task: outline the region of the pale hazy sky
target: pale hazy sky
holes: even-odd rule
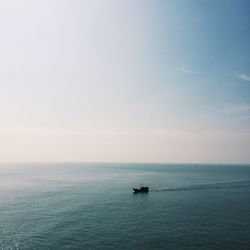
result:
[[[250,163],[250,1],[220,0],[165,0],[91,0],[87,1],[75,0],[12,1],[0,1],[0,162],[53,161],[135,162],[208,162],[231,163]]]

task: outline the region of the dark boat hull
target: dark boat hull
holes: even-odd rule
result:
[[[147,187],[142,187],[140,188],[133,188],[134,193],[145,193],[149,192],[149,188]]]

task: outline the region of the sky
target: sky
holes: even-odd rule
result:
[[[129,162],[250,163],[250,0],[179,0],[143,0],[76,0],[68,1],[64,0],[24,1],[0,1],[0,162]]]

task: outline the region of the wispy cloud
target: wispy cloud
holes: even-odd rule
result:
[[[238,75],[237,74],[237,78],[245,81],[250,81],[250,75],[244,74],[245,73]]]
[[[225,107],[224,107],[223,111],[226,113],[243,113],[249,111],[250,111],[250,105],[248,104],[237,104],[235,105],[229,105]]]
[[[200,74],[201,72],[196,71],[189,69],[185,67],[181,67],[181,69],[180,70],[185,73],[194,74]]]

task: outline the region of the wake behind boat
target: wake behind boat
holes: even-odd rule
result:
[[[149,187],[147,186],[142,186],[138,188],[133,188],[134,193],[148,193],[149,191]]]

